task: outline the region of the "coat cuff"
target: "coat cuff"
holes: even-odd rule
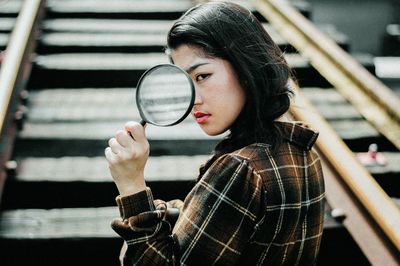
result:
[[[153,196],[150,188],[146,188],[146,189],[138,193],[123,197],[119,195],[116,199],[116,202],[119,208],[121,218],[125,220],[131,217],[139,214],[143,212],[155,210],[155,208],[153,200]]]

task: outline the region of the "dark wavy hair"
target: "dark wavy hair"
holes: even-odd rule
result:
[[[273,121],[283,115],[289,108],[292,91],[288,85],[288,79],[292,77],[291,70],[284,58],[281,50],[273,41],[262,25],[249,10],[239,5],[228,2],[211,2],[197,5],[187,11],[174,23],[167,36],[167,50],[173,50],[184,44],[201,48],[207,56],[216,57],[229,61],[233,67],[241,85],[245,90],[247,99],[242,112],[231,127],[229,136],[216,146],[216,152],[229,152],[255,142],[261,142],[268,143],[274,148],[282,141],[279,129],[274,125]]]

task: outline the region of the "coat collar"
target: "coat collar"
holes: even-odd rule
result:
[[[307,125],[301,122],[295,121],[291,122],[275,122],[275,124],[279,129],[284,139],[293,144],[307,150],[310,150],[314,144],[319,134],[316,130],[312,129]]]

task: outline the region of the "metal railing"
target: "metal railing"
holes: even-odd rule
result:
[[[296,105],[303,108],[291,108],[290,112],[296,120],[302,120],[315,127],[321,132],[316,145],[323,161],[326,186],[327,198],[333,208],[341,208],[345,212],[346,218],[343,223],[366,256],[373,265],[398,265],[399,261],[400,241],[400,211],[367,170],[360,164],[351,151],[321,115],[312,106],[302,94],[294,83],[293,86],[296,90]],[[284,38],[302,54],[308,58],[313,66],[352,104],[358,109],[360,113],[397,147],[400,148],[400,109],[394,107],[400,106],[400,101],[393,93],[352,58],[336,44],[322,33],[310,22],[284,1],[274,0],[253,1],[258,10]]]
[[[15,26],[11,34],[2,62],[0,70],[0,128],[1,132],[0,155],[0,199],[6,176],[5,167],[5,163],[9,160],[12,150],[16,130],[15,113],[18,108],[18,95],[25,87],[29,77],[31,66],[31,55],[35,45],[35,39],[37,32],[37,24],[43,14],[44,0],[28,0],[24,2],[17,18]]]

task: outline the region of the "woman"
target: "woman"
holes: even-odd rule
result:
[[[153,201],[151,189],[146,187],[143,171],[149,154],[149,145],[143,128],[139,123],[130,122],[109,141],[109,146],[105,151],[111,172],[120,194],[117,200],[121,213],[121,219],[114,220],[111,227],[126,240],[128,248],[123,261],[127,265],[315,265],[323,229],[324,185],[319,157],[311,148],[319,134],[299,123],[281,122],[277,120],[290,108],[290,89],[288,85],[290,70],[281,52],[261,25],[249,11],[235,4],[224,2],[212,2],[197,6],[187,11],[172,27],[168,34],[168,53],[172,62],[186,70],[195,84],[196,96],[192,114],[203,131],[210,135],[216,135],[229,131],[229,135],[216,146],[214,156],[201,168],[197,183],[185,199],[178,219],[175,224],[168,217],[171,204],[159,200]]]

